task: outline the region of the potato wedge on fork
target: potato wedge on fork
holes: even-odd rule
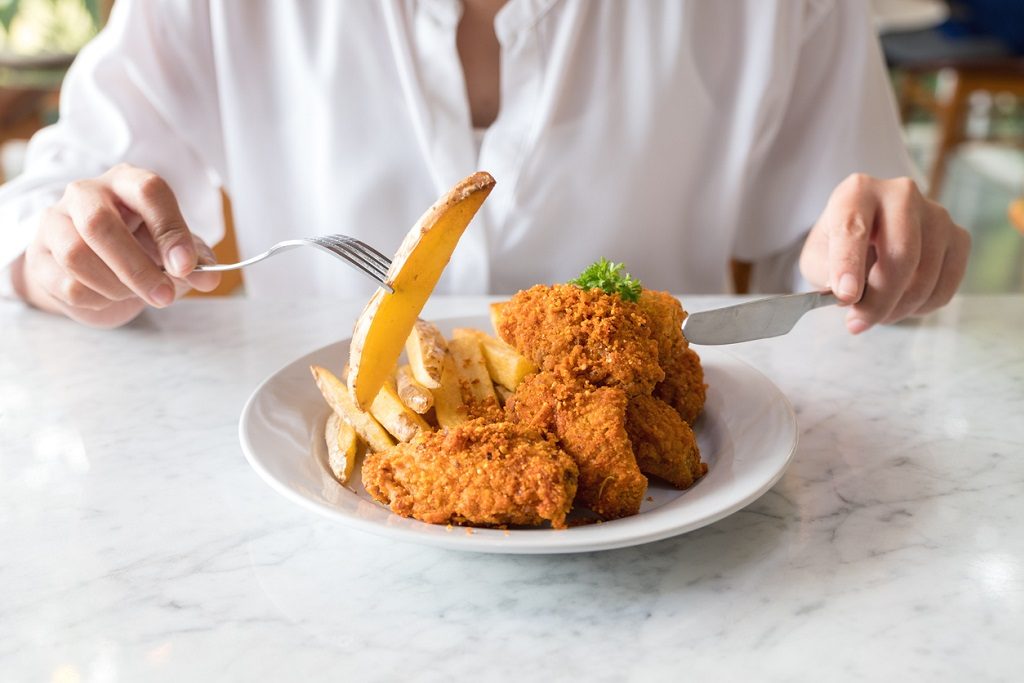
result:
[[[423,307],[439,279],[465,229],[494,186],[495,181],[488,173],[478,172],[461,181],[426,212],[406,236],[393,261],[387,279],[394,291],[377,290],[357,320],[353,333],[350,352],[348,385],[356,406],[367,409],[391,373]]]

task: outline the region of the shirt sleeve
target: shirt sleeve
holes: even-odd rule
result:
[[[0,281],[10,283],[10,266],[32,241],[42,211],[57,201],[70,181],[97,176],[122,161],[162,174],[175,192],[190,229],[211,244],[223,236],[223,213],[219,188],[225,184],[222,140],[207,9],[204,2],[137,0],[118,0],[106,28],[79,53],[62,86],[59,122],[38,132],[28,145],[24,173],[0,188]]]
[[[735,259],[754,263],[755,273],[762,260],[777,272],[770,278],[753,277],[756,285],[778,289],[786,282],[801,282],[795,267],[804,236],[816,221],[834,188],[850,173],[862,172],[885,179],[916,174],[904,146],[897,109],[879,45],[864,2],[853,0],[818,1],[806,3],[804,29],[796,60],[781,88],[779,114],[761,133],[768,139],[750,165],[733,253]],[[791,270],[788,278],[774,266],[788,260]]]

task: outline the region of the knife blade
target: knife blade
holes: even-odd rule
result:
[[[838,303],[837,298],[830,291],[801,293],[768,298],[712,310],[689,314],[683,324],[683,334],[689,342],[701,345],[722,345],[778,336],[788,333],[805,313],[815,308]]]

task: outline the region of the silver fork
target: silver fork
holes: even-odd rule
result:
[[[281,241],[262,253],[237,263],[227,264],[200,264],[194,270],[198,272],[213,272],[235,270],[254,264],[281,252],[304,246],[314,247],[345,261],[365,274],[390,293],[394,289],[386,282],[391,260],[373,247],[359,240],[340,234],[327,235]]]

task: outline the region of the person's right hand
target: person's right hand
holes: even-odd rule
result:
[[[169,305],[191,288],[209,292],[221,281],[219,273],[192,273],[198,261],[214,263],[211,249],[189,231],[170,186],[154,173],[122,163],[98,178],[69,183],[61,200],[44,213],[35,238],[13,271],[14,285],[21,296],[32,305],[95,327],[116,327],[133,319],[148,305],[161,308]]]

